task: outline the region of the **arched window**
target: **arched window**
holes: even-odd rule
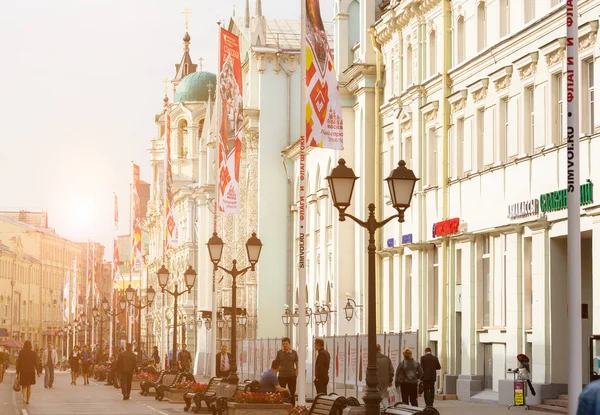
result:
[[[348,66],[351,66],[355,60],[355,46],[359,45],[360,39],[361,30],[360,19],[360,8],[359,4],[357,0],[353,0],[350,4],[348,8]]]
[[[181,120],[178,125],[177,144],[177,151],[174,158],[186,158],[188,151],[188,124],[186,120]]]
[[[315,302],[320,301],[319,284],[317,281],[315,292]]]
[[[465,59],[466,48],[465,25],[465,21],[464,16],[460,16],[457,21],[456,56],[456,60],[455,64],[461,64]]]
[[[482,50],[487,47],[486,30],[486,6],[485,1],[481,0],[477,6],[477,37],[478,51]]]
[[[429,76],[433,76],[437,71],[437,52],[436,35],[436,31],[432,30],[429,34],[429,57],[430,65],[429,67],[430,71]]]
[[[328,280],[326,294],[326,300],[329,305],[332,301],[331,294],[331,284]]]
[[[409,85],[413,84],[413,50],[411,45],[410,44],[407,48],[406,53],[406,84]]]

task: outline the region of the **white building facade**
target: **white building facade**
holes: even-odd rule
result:
[[[420,179],[406,222],[400,226],[388,225],[380,236],[381,283],[391,294],[381,302],[382,326],[385,330],[418,332],[420,354],[429,345],[441,358],[445,379],[441,388],[446,393],[457,393],[460,400],[469,400],[485,389],[497,393],[500,403],[512,402],[512,376],[505,372],[516,365],[516,355],[523,352],[531,358],[532,381],[539,394],[527,397],[530,404],[566,392],[568,374],[567,275],[566,145],[565,4],[559,1],[472,0],[448,2],[449,14],[444,20],[443,1],[391,1],[375,28],[385,64],[384,100],[381,107],[382,139],[380,162],[385,173],[402,158]],[[600,81],[596,64],[599,1],[579,1],[580,105],[582,202],[581,209],[582,274],[583,384],[589,381],[587,337],[600,331],[600,302],[595,303],[591,295],[600,283],[600,264],[592,258],[600,252],[600,210],[592,192],[600,173],[593,156],[600,153],[600,114],[594,102],[595,85]],[[443,72],[447,72],[448,89],[444,92]],[[443,31],[449,34],[444,45]]]

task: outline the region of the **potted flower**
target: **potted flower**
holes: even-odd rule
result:
[[[228,407],[229,415],[237,415],[241,414],[250,415],[256,414],[257,415],[267,413],[271,415],[287,415],[291,405],[287,403],[284,403],[284,396],[279,393],[249,392],[239,392],[235,394],[233,401],[228,403]]]
[[[197,388],[197,383],[193,381],[184,381],[177,384],[172,388],[168,392],[169,403],[183,403],[185,402],[183,398],[184,394],[193,391],[193,389]]]
[[[132,383],[131,390],[140,390],[140,383],[143,381],[154,381],[158,379],[158,375],[143,372],[141,373],[135,374],[132,378]]]
[[[288,415],[308,415],[310,411],[310,410],[307,406],[303,405],[299,405],[289,409]]]

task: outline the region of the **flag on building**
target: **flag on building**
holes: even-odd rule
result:
[[[132,232],[132,243],[131,258],[132,270],[138,271],[142,269],[142,253],[141,216],[140,187],[140,174],[139,165],[133,164],[132,206],[133,210],[132,215],[132,223],[133,227]]]
[[[120,279],[120,272],[119,265],[120,261],[118,245],[118,200],[116,194],[114,194],[114,231],[113,262],[112,266],[113,268],[112,273],[113,271],[113,281],[115,282]]]
[[[166,249],[178,247],[178,230],[176,217],[176,213],[174,209],[173,194],[173,184],[171,160],[171,133],[170,116],[166,115],[166,132],[165,155],[164,159],[165,167],[165,180],[166,184],[165,189],[165,212],[166,224],[165,247]]]
[[[306,37],[305,41],[306,67],[306,141],[309,146],[339,150],[343,150],[343,124],[341,102],[334,66],[333,57],[328,41],[327,33],[321,18],[319,0],[306,0]]]
[[[220,121],[218,155],[219,176],[218,181],[218,189],[219,211],[227,213],[240,213],[240,205],[239,175],[241,151],[243,117],[243,90],[239,42],[239,37],[222,28],[220,28],[220,48],[218,89]]]
[[[70,304],[69,306],[70,288],[70,270],[67,270],[66,276],[61,293],[61,311],[62,317],[64,321],[68,321],[69,317],[69,310]]]

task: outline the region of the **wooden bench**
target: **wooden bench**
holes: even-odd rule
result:
[[[155,399],[162,401],[164,398],[165,392],[170,390],[178,384],[185,381],[190,381],[194,382],[195,380],[194,376],[186,372],[178,372],[170,384],[168,381],[171,378],[167,378],[168,375],[163,378],[163,382],[159,385],[155,386],[156,394]]]
[[[140,394],[143,396],[147,396],[149,392],[150,388],[154,387],[161,382],[163,378],[167,372],[165,371],[161,371],[156,381],[144,380],[140,383]]]
[[[213,399],[216,399],[216,394],[217,388],[223,380],[223,378],[212,377],[209,382],[206,390],[202,392],[189,392],[184,394],[184,398],[185,404],[184,411],[187,412],[189,411],[192,401],[195,405],[194,412],[197,413],[200,411],[202,402],[205,402],[208,408]]]
[[[309,415],[313,414],[316,415],[341,415],[343,410],[349,405],[345,397],[337,395],[333,393],[329,395],[323,394],[318,394],[314,399],[309,412]]]
[[[407,405],[400,403],[398,403],[393,406],[386,408],[383,412],[383,414],[396,415],[440,415],[436,408],[432,407],[419,408],[417,407]]]
[[[238,384],[235,391],[233,396],[229,397],[221,396],[217,396],[216,400],[212,406],[213,410],[213,414],[217,414],[221,415],[227,410],[227,406],[228,402],[233,402],[234,398],[237,393],[252,392],[258,392],[260,389],[260,382],[256,381],[246,380],[243,382]]]

